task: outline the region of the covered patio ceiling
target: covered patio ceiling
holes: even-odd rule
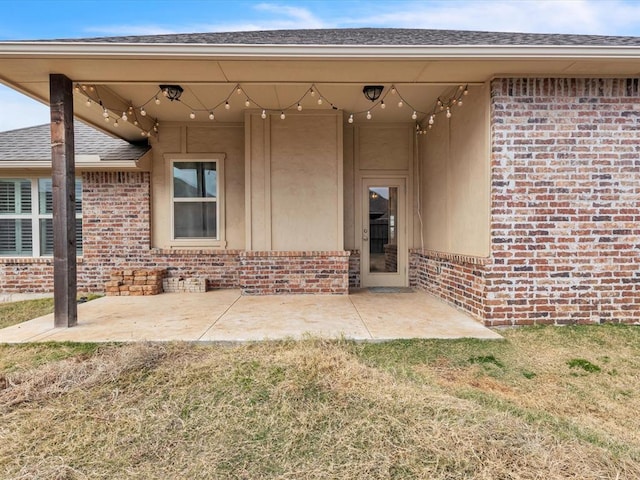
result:
[[[429,113],[437,100],[458,86],[483,83],[495,76],[521,76],[640,75],[640,61],[636,58],[608,57],[602,54],[547,51],[517,52],[504,47],[502,53],[463,51],[415,52],[408,47],[398,47],[392,53],[387,47],[376,56],[376,46],[354,53],[341,50],[316,54],[313,46],[304,46],[300,52],[260,52],[258,47],[253,54],[232,51],[236,46],[168,45],[115,45],[44,42],[0,42],[0,82],[44,103],[49,103],[49,73],[63,73],[77,85],[95,89],[90,92],[79,90],[74,95],[75,116],[102,130],[128,140],[140,140],[141,130],[128,122],[114,122],[130,106],[134,106],[142,128],[151,130],[156,119],[161,124],[168,122],[210,122],[209,112],[213,111],[216,122],[242,122],[247,109],[277,113],[288,107],[293,107],[287,113],[295,113],[299,100],[303,110],[331,109],[333,105],[347,114],[367,111],[373,104],[362,95],[363,85],[374,84],[385,86],[384,96],[394,84],[405,102],[402,108],[398,108],[398,98],[389,95],[385,100],[387,108],[375,110],[370,121],[363,113],[354,117],[354,122],[411,122],[413,109]],[[160,95],[159,84],[176,84],[185,89],[180,102],[171,102]],[[313,85],[324,98],[322,106],[317,103],[318,97],[305,95]],[[107,124],[97,100],[101,101],[113,114]],[[147,114],[146,118],[138,114],[142,104]],[[87,93],[94,100],[87,108]],[[241,85],[241,94],[235,94],[236,85]],[[223,108],[227,98],[230,109]],[[161,103],[154,102],[157,94]],[[189,118],[193,110],[196,118]]]

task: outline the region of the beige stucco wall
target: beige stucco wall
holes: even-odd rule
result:
[[[421,189],[419,193],[423,222],[424,248],[444,252],[480,256],[489,256],[490,180],[489,124],[489,85],[469,87],[469,95],[464,97],[463,107],[454,107],[452,117],[448,120],[443,113],[438,115],[433,128],[425,135],[420,136],[419,168]]]
[[[172,154],[187,155],[199,155],[213,153],[224,154],[224,227],[226,245],[220,245],[219,248],[236,249],[243,249],[245,245],[245,211],[244,206],[245,196],[244,183],[245,179],[244,164],[244,128],[242,124],[191,124],[187,125],[167,124],[162,126],[158,139],[152,139],[153,155],[152,186],[152,238],[154,247],[169,248],[176,245],[171,240],[171,207],[170,170],[169,159]]]
[[[406,177],[408,181],[406,186],[407,190],[408,220],[408,245],[412,246],[414,189],[412,183],[414,152],[413,125],[401,123],[391,124],[376,123],[374,124],[346,125],[344,131],[344,223],[345,249],[361,249],[361,230],[362,190],[361,183],[363,177]]]
[[[247,250],[343,250],[343,185],[342,181],[343,161],[342,116],[337,112],[304,112],[300,114],[288,114],[286,120],[281,120],[278,115],[271,115],[263,120],[258,113],[247,113],[245,118],[246,138],[246,203],[248,207],[247,215],[246,246]]]

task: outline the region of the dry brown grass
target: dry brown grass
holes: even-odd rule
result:
[[[0,477],[10,479],[109,479],[120,478],[163,479],[221,478],[340,479],[386,478],[469,479],[640,479],[640,440],[637,433],[640,414],[640,329],[631,327],[592,327],[507,330],[505,342],[453,341],[410,341],[373,344],[316,341],[267,343],[234,347],[200,346],[182,344],[0,346],[0,365],[6,382],[0,390]],[[596,374],[577,370],[566,363],[573,358],[584,358],[602,367]]]

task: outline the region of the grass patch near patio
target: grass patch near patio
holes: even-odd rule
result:
[[[42,316],[53,313],[54,309],[54,298],[43,298],[41,299],[29,300],[5,303],[0,303],[0,329],[7,327]],[[82,293],[78,295],[78,299],[83,298],[89,301],[100,297],[102,295]]]
[[[527,328],[501,331],[506,341],[449,340],[407,341],[367,344],[338,341],[269,342],[229,347],[175,343],[111,345],[59,344],[1,345],[0,353],[0,477],[8,479],[56,478],[73,479],[258,478],[303,479],[540,479],[640,479],[640,328],[626,326]]]

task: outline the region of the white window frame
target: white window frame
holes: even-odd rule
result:
[[[174,154],[167,156],[168,173],[167,177],[170,185],[169,189],[170,233],[170,241],[172,247],[195,247],[218,248],[226,248],[225,224],[225,217],[224,164],[225,154],[221,153],[213,153],[209,154]],[[186,163],[184,162],[212,163],[216,163],[217,194],[216,197],[216,215],[217,223],[216,228],[217,238],[200,237],[198,238],[175,238],[175,232],[174,203],[177,203],[174,194],[174,186],[173,169],[175,163]],[[201,202],[208,200],[199,198],[197,199],[179,199],[178,203]]]
[[[40,221],[44,219],[53,219],[53,213],[40,213],[39,182],[41,179],[51,180],[51,176],[23,176],[0,177],[4,180],[27,180],[31,182],[31,213],[14,214],[2,215],[3,218],[12,219],[30,219],[32,227],[32,255],[0,255],[0,262],[5,258],[52,258],[53,254],[47,255],[41,255],[40,228]],[[80,221],[83,217],[82,213],[75,212],[75,219]],[[82,180],[79,176],[75,181]]]

